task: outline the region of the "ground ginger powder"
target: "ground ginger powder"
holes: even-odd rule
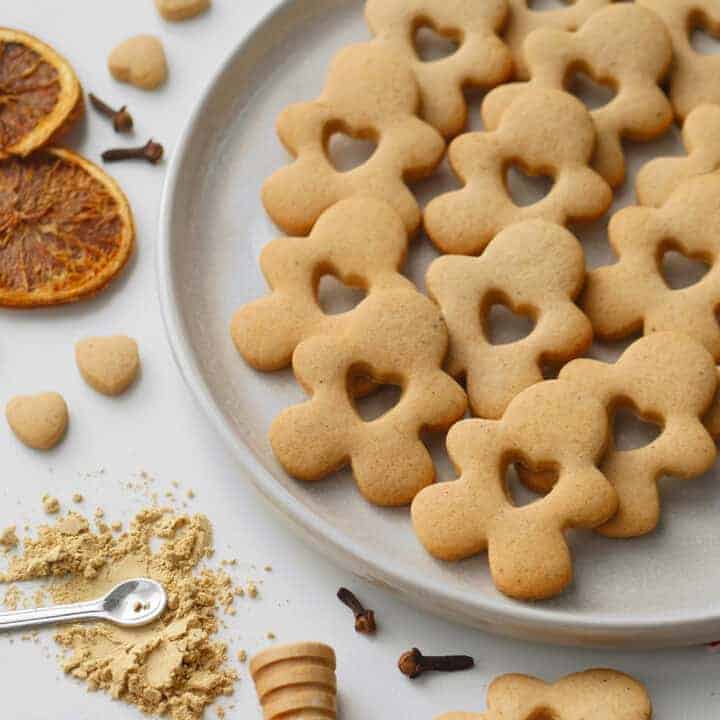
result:
[[[167,716],[175,720],[197,720],[215,699],[232,693],[237,674],[228,665],[227,646],[213,637],[218,629],[218,606],[230,607],[234,591],[230,577],[224,572],[199,567],[200,562],[211,554],[212,530],[204,515],[179,515],[167,508],[152,508],[139,512],[123,535],[116,535],[104,524],[94,532],[86,518],[72,511],[52,525],[41,526],[36,538],[24,540],[22,555],[12,558],[0,579],[6,583],[50,577],[49,593],[55,603],[75,602],[100,597],[121,580],[144,576],[162,582],[168,594],[168,609],[160,619],[143,628],[123,629],[103,623],[68,626],[56,634],[56,641],[67,650],[63,663],[64,671],[86,682],[89,689],[106,691],[114,698],[134,704],[147,713]]]

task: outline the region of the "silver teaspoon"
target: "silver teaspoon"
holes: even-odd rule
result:
[[[0,631],[23,629],[47,624],[77,622],[91,620],[104,620],[125,627],[136,627],[150,623],[164,611],[167,603],[167,596],[162,584],[150,579],[140,578],[124,581],[117,585],[103,597],[93,601],[0,613]]]

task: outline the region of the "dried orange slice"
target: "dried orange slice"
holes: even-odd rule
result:
[[[55,140],[83,113],[82,89],[76,75],[69,63],[46,44],[28,34],[0,27],[0,159],[14,154],[24,156]]]
[[[84,158],[66,149],[46,149],[25,158],[13,157],[0,162],[0,307],[33,307],[72,302],[100,291],[120,272],[132,252],[134,241],[134,224],[128,202],[119,186],[102,170]]]

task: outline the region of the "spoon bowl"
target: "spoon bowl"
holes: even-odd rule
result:
[[[115,586],[102,600],[102,611],[106,620],[125,627],[133,627],[148,624],[160,616],[167,606],[167,593],[161,584],[153,580],[145,578],[126,580]]]

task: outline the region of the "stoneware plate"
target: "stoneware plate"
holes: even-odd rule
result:
[[[720,635],[720,486],[714,472],[688,483],[663,479],[664,514],[660,528],[653,535],[630,541],[609,540],[587,533],[572,535],[576,574],[572,587],[558,599],[540,604],[523,604],[505,598],[494,589],[483,556],[456,565],[434,561],[423,551],[412,532],[407,510],[378,509],[363,501],[347,471],[317,484],[302,484],[288,477],[273,458],[267,438],[268,425],[281,409],[304,398],[290,371],[263,374],[250,369],[237,354],[228,335],[229,322],[237,307],[267,291],[257,263],[262,246],[278,234],[260,204],[261,182],[289,159],[275,136],[274,123],[279,112],[290,102],[312,99],[321,91],[328,62],[343,45],[368,38],[358,0],[304,0],[284,3],[243,41],[212,81],[189,121],[170,165],[162,209],[158,277],[168,335],[182,373],[202,407],[240,461],[239,482],[249,478],[302,536],[331,558],[372,581],[386,585],[411,602],[455,620],[497,633],[564,644],[646,647],[698,643]],[[681,153],[676,128],[659,141],[629,147],[629,180],[617,196],[613,211],[633,202],[632,184],[638,167],[652,156]],[[607,217],[590,227],[573,228],[583,243],[591,267],[612,261],[606,240]],[[422,286],[425,267],[436,254],[423,236],[412,246],[406,272]],[[653,433],[621,417],[615,430],[621,447],[646,442]],[[415,188],[423,205],[436,193],[457,186],[445,167],[434,178]],[[366,149],[338,141],[331,146],[340,167],[361,160]],[[325,283],[321,289],[325,305],[335,312],[358,300]],[[428,437],[442,480],[453,478],[441,437]],[[512,177],[512,188],[525,203],[543,189],[523,177]],[[522,322],[498,317],[498,339],[509,340],[522,330]],[[613,360],[624,348],[595,346],[592,352],[598,358]],[[471,128],[480,130],[479,95],[471,97]],[[602,102],[603,93],[583,86],[577,92],[589,102]],[[690,282],[693,270],[679,266],[670,269],[677,282]],[[424,37],[419,40],[428,57],[447,51]],[[372,404],[389,401],[374,398],[365,412],[379,412]]]

